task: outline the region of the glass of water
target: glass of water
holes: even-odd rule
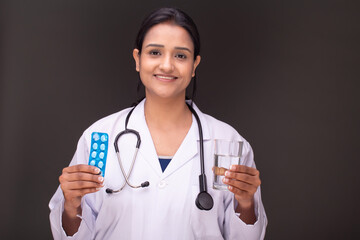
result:
[[[228,190],[227,185],[223,183],[223,179],[225,175],[225,171],[229,169],[231,165],[240,165],[240,159],[242,151],[243,142],[239,141],[228,140],[220,139],[215,139],[214,146],[214,162],[213,171],[214,175],[213,180],[213,188],[220,190]]]

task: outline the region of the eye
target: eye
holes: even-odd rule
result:
[[[156,56],[162,55],[161,54],[159,50],[152,50],[148,53],[151,55]]]
[[[174,57],[181,59],[185,59],[188,57],[184,54],[178,54]]]

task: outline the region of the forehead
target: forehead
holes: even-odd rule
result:
[[[149,29],[145,36],[143,43],[143,47],[149,44],[159,44],[170,47],[175,47],[173,46],[182,47],[186,47],[192,49],[194,48],[192,40],[189,34],[183,27],[170,23],[161,23],[156,25],[155,25]]]

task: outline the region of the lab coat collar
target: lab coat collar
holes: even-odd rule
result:
[[[199,109],[195,104],[194,102],[193,104],[193,109],[195,110],[199,117],[202,127],[203,136],[203,140],[209,140],[210,138],[210,134],[208,124],[205,118],[205,116]],[[195,118],[193,115],[193,123],[197,124],[196,125],[197,136],[197,140],[200,140],[200,136],[199,136],[197,123]],[[190,104],[191,104],[191,101],[189,100],[185,101]]]
[[[140,126],[144,127],[149,131],[146,124],[144,110],[144,106],[146,99],[144,99],[136,106],[133,112],[128,124],[128,128],[135,129]],[[205,117],[205,114],[201,112],[194,102],[193,107],[200,119],[201,125],[202,125],[203,137],[204,140],[209,140],[210,138],[210,130],[208,126],[208,124]],[[198,131],[196,119],[193,116],[193,124],[195,123],[196,124],[197,132],[198,133]],[[200,140],[199,135],[197,133],[196,138],[198,140]],[[189,100],[185,101],[190,104],[192,102]]]
[[[142,156],[147,162],[155,173],[161,178],[167,177],[193,158],[198,152],[199,138],[198,126],[195,118],[193,115],[193,121],[188,133],[183,141],[181,145],[168,166],[164,172],[162,172],[156,151],[151,135],[146,123],[144,111],[144,106],[146,99],[145,99],[139,103],[134,110],[129,120],[128,124],[128,128],[138,131],[141,137],[141,144],[139,152]],[[200,119],[202,127],[203,133],[203,137],[204,141],[209,140],[210,138],[209,129],[204,114],[199,110],[195,104],[193,104],[193,108],[197,113]]]

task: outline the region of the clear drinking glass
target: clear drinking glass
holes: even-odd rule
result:
[[[229,169],[231,165],[240,165],[240,159],[242,151],[243,142],[239,141],[228,140],[220,139],[215,139],[214,146],[214,162],[213,171],[214,175],[213,180],[213,188],[220,190],[228,190],[227,185],[223,183],[223,179],[225,174],[225,171]]]

